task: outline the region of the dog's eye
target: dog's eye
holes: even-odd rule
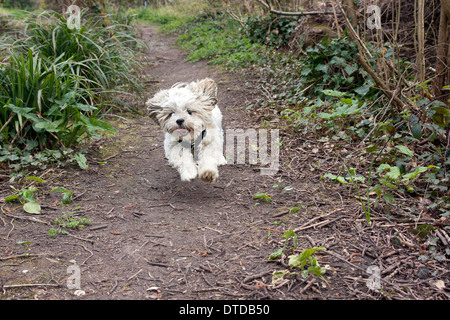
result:
[[[169,115],[169,116],[173,116],[174,114],[174,112],[171,112]]]
[[[189,115],[192,115],[193,111],[192,111],[188,109],[187,112]]]

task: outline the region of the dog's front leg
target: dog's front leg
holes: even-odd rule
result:
[[[198,163],[198,172],[200,179],[206,182],[212,182],[216,181],[219,175],[218,171],[218,167],[221,163],[223,158],[222,151],[218,143],[214,143],[206,144],[202,148]]]
[[[169,163],[173,165],[178,171],[180,175],[181,181],[189,181],[197,177],[197,167],[195,163],[190,149],[182,147],[180,143],[171,148],[168,155],[169,159]]]

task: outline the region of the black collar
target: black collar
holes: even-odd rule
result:
[[[182,139],[180,136],[178,142],[180,143],[182,147],[186,148],[190,148],[192,153],[194,157],[194,161],[197,161],[198,159],[198,147],[206,135],[206,129],[201,132],[201,134],[195,140],[190,143],[189,142]]]

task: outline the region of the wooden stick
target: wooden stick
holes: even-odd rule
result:
[[[4,257],[0,257],[0,261],[4,261],[12,259],[23,258],[39,257],[44,256],[59,256],[59,254],[47,253],[44,253],[40,254],[23,254],[11,256]]]
[[[20,284],[18,285],[5,285],[1,287],[4,289],[18,288],[25,287],[39,287],[43,286],[58,287],[62,285],[56,284]]]
[[[319,15],[323,14],[327,15],[330,14],[334,14],[334,12],[332,11],[311,11],[307,12],[303,11],[293,12],[288,12],[271,9],[270,12],[271,13],[279,15],[290,16],[296,17],[300,16],[313,15]]]

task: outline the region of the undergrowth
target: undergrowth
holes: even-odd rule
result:
[[[69,28],[66,17],[54,11],[44,11],[40,13],[30,13],[17,23],[18,28],[5,33],[2,37],[0,51],[0,104],[0,159],[15,175],[19,170],[33,166],[43,168],[50,162],[61,164],[74,162],[85,168],[86,162],[81,150],[75,151],[84,142],[92,138],[100,138],[99,132],[104,131],[114,134],[115,130],[104,118],[114,108],[133,108],[116,97],[126,94],[140,95],[142,90],[137,74],[139,63],[135,56],[141,42],[135,36],[132,19],[111,15],[106,19],[97,15],[91,16],[82,10],[81,28]]]
[[[180,46],[189,53],[188,60],[193,62],[208,58],[209,63],[226,67],[228,69],[237,69],[249,67],[258,63],[261,58],[261,52],[264,48],[263,44],[256,43],[247,37],[241,36],[242,32],[239,24],[235,21],[222,14],[206,14],[187,19],[183,22],[173,22],[163,26],[162,30],[166,32],[175,32],[179,34],[177,41]]]

